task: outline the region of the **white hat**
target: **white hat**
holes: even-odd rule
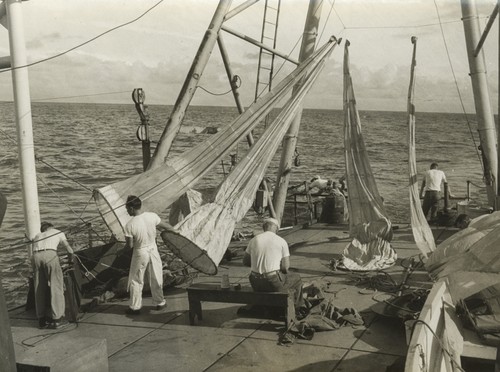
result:
[[[267,218],[264,220],[264,224],[273,224],[277,226],[279,228],[280,226],[279,221],[277,219],[273,218]]]

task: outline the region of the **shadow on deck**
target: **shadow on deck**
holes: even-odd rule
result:
[[[312,340],[295,339],[292,344],[278,345],[278,337],[284,326],[283,320],[240,316],[236,312],[241,305],[203,302],[203,320],[192,326],[189,322],[187,293],[183,287],[165,290],[167,308],[163,311],[156,311],[146,294],[141,315],[128,317],[124,312],[128,305],[127,300],[114,300],[97,306],[83,315],[81,320],[59,331],[38,330],[34,312],[17,309],[9,312],[17,361],[24,360],[36,354],[55,353],[50,348],[51,342],[59,338],[65,342],[93,339],[96,344],[104,340],[110,371],[242,371],[253,370],[278,371],[384,371],[399,358],[406,355],[405,327],[402,320],[377,314],[371,307],[389,296],[379,289],[371,287],[368,275],[342,271],[332,271],[328,265],[332,258],[339,258],[348,241],[347,225],[316,224],[304,229],[285,232],[284,236],[291,248],[291,266],[301,275],[304,283],[313,281],[326,286],[325,295],[330,296],[337,307],[352,307],[362,314],[365,321],[364,326],[345,326],[333,331],[316,332]],[[410,236],[412,231],[405,226],[395,230],[393,245],[399,257],[398,264],[387,270],[385,275],[399,285],[405,268],[399,264],[419,253]],[[222,274],[228,274],[231,284],[249,285],[247,277],[249,269],[241,264],[241,254],[232,260],[223,263],[217,276],[199,275],[193,282],[220,283]],[[409,286],[430,286],[425,272],[415,271],[410,278]],[[239,242],[236,250],[243,250],[244,246]]]

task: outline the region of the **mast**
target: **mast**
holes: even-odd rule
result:
[[[290,172],[293,162],[293,158],[295,151],[301,121],[302,107],[297,113],[295,119],[293,120],[283,141],[283,148],[277,176],[276,187],[273,198],[273,204],[275,209],[276,217],[280,222],[282,219],[290,176]],[[299,61],[303,61],[309,57],[314,51],[321,13],[323,0],[310,0],[306,21],[304,29],[302,43],[299,57]],[[300,87],[303,84],[302,79],[294,88],[294,94]]]
[[[484,58],[484,53],[481,49],[475,57],[476,46],[480,43],[481,34],[478,19],[475,0],[461,0],[462,15],[467,51],[475,105],[483,161],[484,175],[488,198],[489,205],[495,207],[497,191],[498,159],[496,144],[496,133],[494,120],[490,103],[490,99],[487,85],[486,66]]]
[[[12,70],[13,94],[15,111],[21,179],[26,235],[29,240],[33,240],[35,236],[40,230],[40,219],[36,173],[34,146],[32,127],[31,107],[28,74],[27,62],[22,11],[22,0],[5,0],[8,25]],[[28,249],[29,256],[31,254],[31,245]]]
[[[154,169],[164,163],[174,139],[178,132],[186,111],[196,91],[197,87],[215,44],[220,30],[226,14],[231,4],[231,0],[220,0],[220,1],[199,48],[170,117],[159,141],[158,145],[150,162],[148,169]]]

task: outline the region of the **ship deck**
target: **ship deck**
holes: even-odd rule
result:
[[[168,307],[162,311],[156,311],[149,296],[145,293],[143,312],[137,316],[124,315],[128,305],[127,299],[115,300],[100,304],[85,314],[78,323],[73,323],[61,330],[39,330],[34,312],[18,308],[9,312],[17,362],[38,356],[44,358],[58,354],[49,348],[60,337],[63,343],[74,342],[76,346],[80,340],[105,340],[109,371],[242,371],[251,370],[274,371],[383,371],[407,353],[404,321],[396,317],[382,315],[372,307],[391,297],[379,288],[375,291],[369,281],[356,273],[330,269],[331,259],[339,259],[348,241],[348,225],[313,224],[305,228],[285,231],[281,234],[290,244],[292,269],[300,274],[304,283],[315,281],[321,285],[327,285],[326,296],[330,296],[337,308],[352,307],[361,314],[365,322],[363,326],[348,325],[332,331],[316,332],[311,340],[297,338],[291,343],[280,345],[277,340],[284,327],[283,319],[267,319],[259,317],[237,315],[237,309],[244,305],[203,302],[203,319],[190,326],[188,313],[189,307],[185,286],[164,289]],[[411,228],[406,224],[399,224],[395,230],[392,244],[398,255],[398,263],[385,271],[397,283],[401,283],[405,273],[402,263],[419,254],[413,239]],[[246,242],[235,242],[230,249],[240,254],[221,265],[217,276],[198,275],[192,283],[221,283],[221,274],[228,274],[231,284],[248,285],[248,268],[243,266],[241,258]],[[414,270],[407,283],[410,288],[430,288],[431,284],[425,271]],[[454,228],[434,231],[438,243],[454,232]]]

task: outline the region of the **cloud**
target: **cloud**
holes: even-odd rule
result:
[[[460,6],[453,1],[440,1],[438,9],[443,25],[443,35],[437,21],[437,12],[434,4],[422,0],[370,2],[358,0],[336,0],[334,9],[341,22],[337,18],[323,30],[332,2],[324,2],[320,28],[323,40],[343,26],[342,37],[350,39],[351,69],[360,109],[405,110],[412,48],[409,36],[418,35],[417,64],[417,98],[421,110],[435,110],[439,102],[447,102],[445,107],[455,106],[461,110],[453,75],[462,91],[471,92],[462,26],[460,22]],[[80,96],[84,102],[130,102],[130,93],[101,95],[107,92],[130,92],[137,87],[145,89],[150,104],[174,104],[217,4],[204,1],[166,2],[136,22],[105,35],[97,40],[61,57],[30,68],[30,81],[32,97],[45,98]],[[48,6],[35,2],[27,2],[26,20],[50,19],[50,22],[26,22],[26,35],[30,61],[36,61],[71,48],[111,28],[135,18],[148,8],[147,4],[118,7],[116,2],[103,3],[99,13],[85,2],[75,0],[71,7],[63,0],[50,0],[52,7],[46,18],[41,17]],[[246,106],[254,100],[258,49],[231,35],[223,33],[233,72],[241,77],[240,97]],[[306,107],[342,109],[342,48],[337,47],[306,101]],[[284,52],[290,52],[302,33],[308,1],[290,1],[283,4],[277,48]],[[228,91],[229,87],[217,45],[199,83],[204,89],[217,94]],[[261,17],[261,10],[255,5],[246,13],[237,16],[229,21],[229,26],[255,38],[255,20]],[[232,94],[220,96],[209,93],[199,88],[192,103],[208,105],[234,105]],[[490,52],[497,48],[494,37],[484,48],[489,52],[488,68],[493,94],[496,90],[497,66],[496,54]],[[2,73],[0,79],[3,87],[11,87],[10,73]],[[287,62],[277,77],[281,79],[295,67]],[[2,89],[0,99],[11,99],[13,89]],[[491,1],[478,4],[490,13]],[[275,73],[282,64],[282,58],[276,58]],[[471,98],[468,93],[464,98],[470,107]],[[300,42],[293,52],[298,53]],[[80,98],[71,98],[72,103]]]
[[[58,32],[52,32],[54,33],[39,35],[35,35],[35,38],[32,39],[26,42],[26,47],[29,49],[39,49],[45,47],[49,44],[51,43],[60,41],[62,37],[60,33]]]

